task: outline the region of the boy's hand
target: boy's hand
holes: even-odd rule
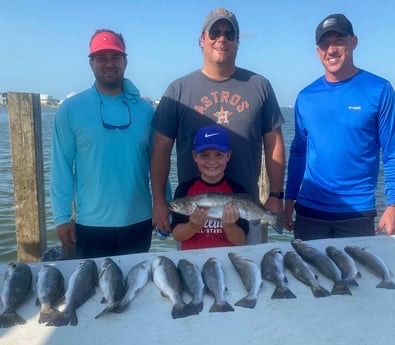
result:
[[[230,203],[229,203],[224,206],[222,221],[223,225],[232,224],[236,223],[236,222],[239,218],[239,211],[237,207]]]
[[[196,208],[194,212],[189,216],[189,221],[191,224],[191,225],[195,226],[199,229],[204,226],[205,223],[207,218],[207,210],[206,210],[203,208]]]

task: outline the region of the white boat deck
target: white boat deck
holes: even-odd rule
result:
[[[163,297],[151,280],[143,290],[132,302],[124,313],[119,314],[109,313],[98,319],[93,319],[104,307],[100,302],[102,295],[98,287],[95,295],[77,310],[78,326],[50,327],[38,324],[39,307],[35,305],[35,295],[18,308],[17,312],[27,320],[27,324],[6,329],[0,329],[0,345],[72,345],[82,344],[86,345],[131,344],[135,345],[158,344],[196,345],[227,344],[253,345],[258,344],[317,345],[321,344],[370,345],[386,345],[393,343],[395,332],[395,290],[375,288],[380,279],[358,264],[362,276],[358,281],[360,287],[351,287],[352,295],[314,298],[309,288],[298,281],[287,271],[290,289],[298,298],[278,301],[270,299],[275,285],[265,281],[254,310],[234,306],[235,312],[219,313],[210,313],[209,308],[213,301],[212,296],[204,295],[204,308],[201,314],[179,319],[171,319],[171,302]],[[140,254],[112,257],[123,269],[124,275],[135,264],[146,259],[152,262],[155,257],[162,254],[172,259],[176,264],[180,258],[186,258],[201,267],[210,256],[216,256],[222,263],[228,290],[224,296],[231,305],[247,294],[245,288],[227,256],[228,252],[233,251],[241,255],[254,260],[259,266],[263,255],[272,248],[279,247],[285,252],[292,249],[290,243],[279,242],[238,247]],[[366,247],[378,254],[393,272],[395,272],[395,236],[382,236],[310,241],[311,246],[324,250],[328,244],[342,249],[346,244]],[[67,286],[68,278],[80,260],[54,262],[63,273]],[[320,275],[319,280],[324,287],[331,290],[332,282]],[[2,287],[6,264],[0,267],[0,287]],[[42,263],[31,264],[35,280],[36,274]],[[95,260],[100,268],[102,258]],[[189,301],[186,294],[185,300]]]

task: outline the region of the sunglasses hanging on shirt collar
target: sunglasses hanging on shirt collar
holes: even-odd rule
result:
[[[119,130],[127,129],[131,124],[131,111],[129,106],[127,102],[123,101],[123,103],[127,108],[128,112],[129,120],[127,123],[119,125],[115,125],[105,122],[103,116],[103,102],[100,98],[100,113],[102,124],[104,128],[112,130],[115,129],[121,129]]]

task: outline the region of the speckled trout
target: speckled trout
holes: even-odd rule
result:
[[[214,192],[209,192],[175,199],[170,202],[169,209],[174,212],[189,216],[194,212],[196,208],[203,208],[208,210],[208,218],[222,219],[223,209],[226,204],[230,203],[237,207],[240,213],[240,217],[249,221],[262,220],[270,225],[278,233],[282,234],[284,221],[285,218],[283,214],[275,214],[268,211],[261,205],[259,205],[246,195],[242,194],[237,194]]]

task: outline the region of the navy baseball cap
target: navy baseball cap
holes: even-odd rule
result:
[[[226,153],[230,150],[230,146],[229,137],[227,130],[221,126],[212,125],[203,127],[198,130],[195,136],[194,143],[194,152],[199,153],[207,149],[214,149]]]
[[[353,28],[351,22],[347,19],[345,15],[341,14],[331,14],[322,20],[316,29],[316,43],[318,43],[324,34],[330,31],[334,31],[339,33],[343,36],[347,36],[349,35],[354,36]]]

